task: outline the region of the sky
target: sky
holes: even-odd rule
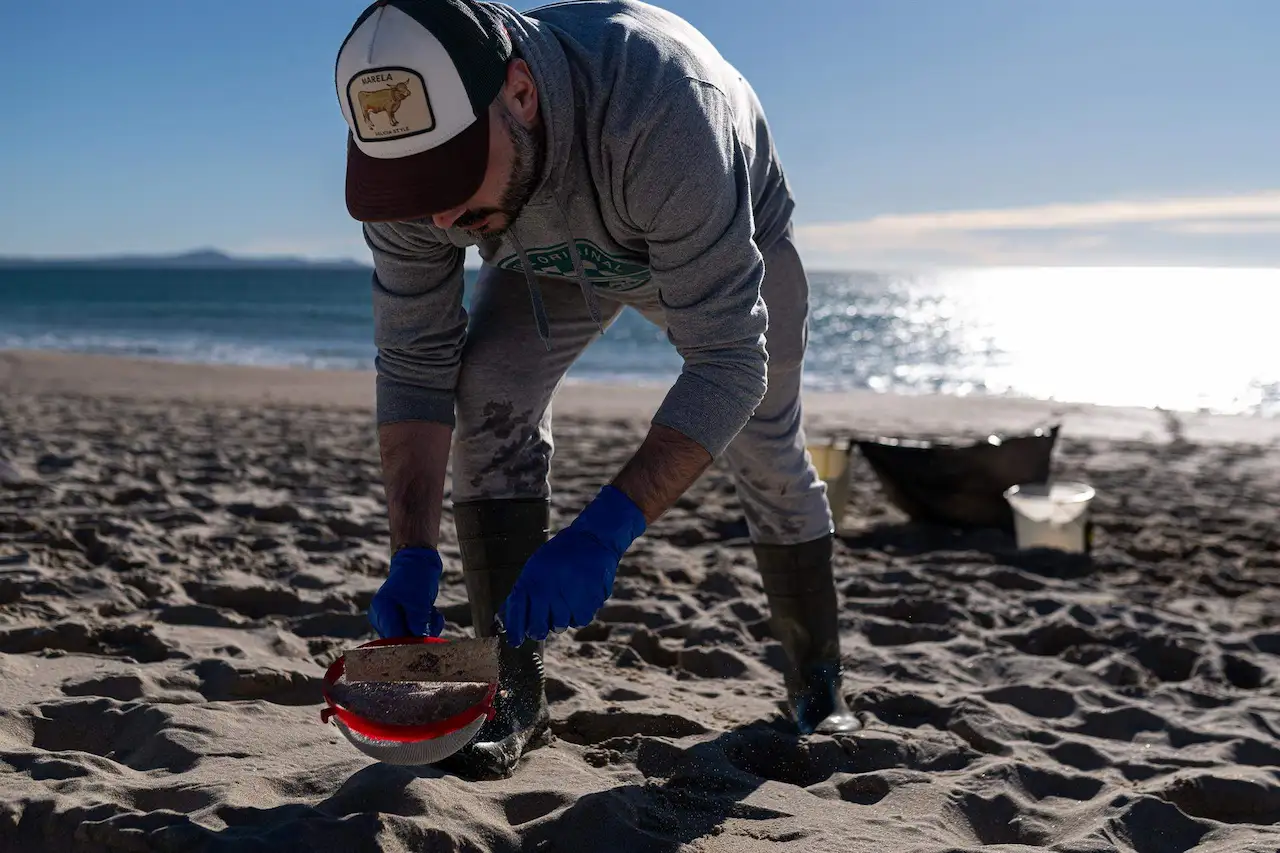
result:
[[[1280,78],[1280,3],[1273,0],[963,0],[668,0],[663,4],[699,27],[754,85],[765,107],[798,204],[794,222],[806,264],[827,268],[1012,265],[1130,265],[1280,266],[1280,115],[1275,95]],[[332,61],[363,0],[111,0],[62,0],[56,3],[0,3],[0,78],[7,82],[8,106],[0,115],[0,255],[69,256],[216,248],[241,254],[369,259],[343,201],[344,125],[333,88]]]

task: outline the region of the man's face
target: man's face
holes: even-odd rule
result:
[[[508,230],[532,195],[542,171],[545,144],[540,133],[523,125],[499,98],[491,108],[489,164],[484,180],[475,194],[465,204],[432,216],[434,223],[440,228],[457,227],[477,238],[491,238],[500,236]]]

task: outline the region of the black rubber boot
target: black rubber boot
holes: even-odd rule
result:
[[[770,627],[774,637],[784,646],[790,667],[785,680],[792,718],[801,734],[851,732],[861,729],[861,723],[849,708],[843,696],[838,627],[838,609],[832,569],[833,536],[826,537],[796,545],[753,545],[770,609]]]
[[[495,619],[528,558],[549,538],[549,504],[546,500],[487,500],[454,505],[454,516],[475,636],[494,636],[496,627]],[[484,724],[467,746],[437,764],[441,769],[469,779],[493,779],[509,777],[524,753],[551,741],[542,655],[544,643],[530,640],[516,649],[503,640],[499,650],[499,688],[494,702],[496,716]]]

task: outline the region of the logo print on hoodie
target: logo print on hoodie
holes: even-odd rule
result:
[[[608,254],[590,241],[585,239],[575,239],[587,279],[594,285],[618,292],[631,290],[642,286],[650,280],[650,271],[645,265]],[[572,256],[567,241],[552,246],[528,249],[527,253],[535,275],[575,278]],[[520,259],[518,254],[512,254],[501,260],[497,266],[502,269],[520,271]]]

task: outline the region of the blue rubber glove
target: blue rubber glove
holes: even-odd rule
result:
[[[624,553],[647,527],[643,512],[624,493],[607,484],[572,523],[536,551],[524,566],[505,604],[504,626],[509,644],[518,646],[528,638],[544,640],[550,631],[585,626],[612,593],[614,579],[618,565]]]
[[[444,617],[434,606],[443,569],[440,555],[434,548],[401,548],[393,555],[388,576],[373,598],[368,613],[369,621],[382,638],[414,636],[438,636],[444,628]]]

